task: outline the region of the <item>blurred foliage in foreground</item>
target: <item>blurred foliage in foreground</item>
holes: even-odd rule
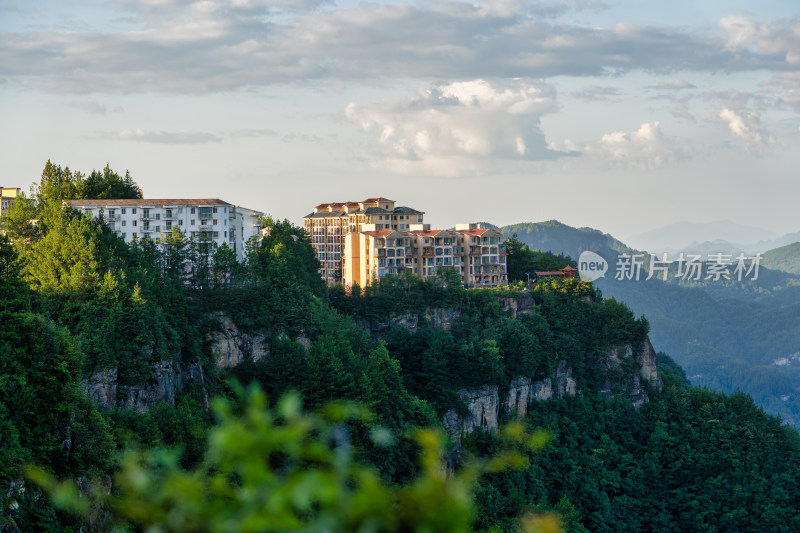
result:
[[[475,512],[473,492],[480,475],[511,469],[523,469],[529,465],[529,453],[541,449],[549,438],[545,432],[528,432],[520,421],[507,425],[500,433],[501,447],[490,459],[469,459],[454,471],[444,468],[444,434],[434,429],[417,429],[412,437],[419,447],[420,473],[410,484],[387,484],[375,470],[356,459],[350,441],[351,427],[370,424],[372,413],[351,403],[331,403],[315,414],[303,413],[298,395],[286,394],[273,409],[268,407],[266,397],[257,386],[238,393],[244,407],[238,410],[234,403],[218,398],[213,407],[220,423],[210,431],[205,459],[195,469],[185,470],[179,463],[180,450],[161,448],[143,451],[126,450],[112,494],[97,485],[88,497],[72,481],[58,482],[42,468],[30,467],[28,477],[48,490],[55,506],[81,516],[91,528],[125,531],[130,526],[150,532],[199,532],[316,531],[389,532],[393,531],[470,532]],[[559,518],[551,513],[524,515],[520,521],[521,531],[548,533],[562,530]],[[392,446],[394,435],[373,425],[370,436],[377,446]]]

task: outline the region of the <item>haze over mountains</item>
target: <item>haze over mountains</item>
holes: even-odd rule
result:
[[[679,222],[628,237],[625,241],[632,247],[654,253],[665,253],[694,252],[704,254],[717,252],[736,253],[741,252],[752,253],[763,252],[800,241],[800,231],[781,235],[772,230],[754,226],[743,225],[727,220],[707,223]]]
[[[612,236],[591,228],[574,228],[556,221],[516,225],[501,228],[506,238],[514,235],[532,248],[566,254],[577,260],[581,252],[588,250],[598,253],[609,262],[609,272],[595,283],[605,296],[623,301],[638,315],[644,314],[651,323],[651,338],[656,349],[672,356],[685,370],[692,383],[729,393],[741,390],[749,394],[768,412],[795,426],[800,425],[800,294],[800,244],[792,244],[768,251],[763,248],[764,258],[760,267],[758,280],[715,280],[683,281],[670,276],[666,281],[656,278],[646,281],[647,273],[643,273],[640,281],[614,279],[617,255],[621,253],[631,253],[636,250]]]

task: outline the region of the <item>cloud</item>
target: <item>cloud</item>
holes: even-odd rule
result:
[[[121,17],[130,17],[129,31],[103,32],[82,30],[55,32],[0,33],[0,61],[7,79],[29,86],[67,93],[108,92],[209,93],[280,83],[315,80],[460,79],[510,77],[541,78],[560,75],[581,76],[617,74],[639,69],[659,73],[692,70],[727,71],[765,69],[785,71],[794,66],[763,45],[742,52],[738,43],[748,42],[747,38],[709,37],[676,28],[623,24],[602,28],[563,23],[550,18],[555,13],[594,6],[589,2],[534,3],[499,0],[471,3],[450,1],[388,4],[364,2],[354,9],[339,8],[317,0],[272,2],[257,0],[221,1],[153,0],[113,3]]]
[[[593,101],[602,100],[607,100],[620,95],[621,94],[619,89],[614,87],[605,86],[591,85],[580,91],[573,93],[573,96],[581,99]]]
[[[684,80],[680,79],[677,79],[671,82],[661,82],[655,85],[649,86],[645,89],[652,90],[664,90],[675,91],[687,89],[692,89],[696,88],[696,86]]]
[[[774,137],[765,134],[760,119],[759,113],[748,109],[741,109],[735,110],[727,107],[723,107],[712,115],[711,120],[725,124],[730,132],[749,152],[762,153],[767,146],[775,143]]]
[[[221,142],[223,140],[216,135],[210,133],[194,131],[182,131],[172,132],[156,130],[145,130],[137,129],[135,130],[125,130],[118,132],[97,132],[93,138],[108,140],[135,141],[150,143],[165,144],[200,144]]]
[[[70,107],[80,109],[90,114],[95,114],[104,115],[109,111],[106,105],[96,101],[90,100],[85,100],[83,101],[74,101],[69,104]],[[123,108],[120,106],[116,106],[110,110],[115,113],[123,112]]]
[[[270,137],[277,137],[279,134],[273,130],[269,129],[241,129],[239,130],[233,130],[227,133],[230,136],[236,138],[247,138]]]
[[[675,117],[683,119],[693,124],[697,124],[697,119],[689,110],[687,104],[674,102],[670,104],[669,109],[670,114]]]
[[[678,157],[677,140],[666,138],[661,131],[659,121],[644,123],[636,131],[629,133],[618,131],[605,134],[597,141],[583,144],[570,140],[566,140],[559,143],[551,143],[551,149],[581,153],[588,157],[600,160],[615,166],[636,168],[645,170],[659,168],[674,163]]]
[[[758,24],[742,16],[727,16],[720,21],[720,26],[727,34],[728,38],[725,45],[728,50],[738,53],[745,52],[753,52],[769,55],[782,56],[786,63],[795,67],[800,66],[800,23],[796,20],[781,20]]]
[[[476,169],[481,160],[489,158],[528,160],[553,159],[558,155],[547,148],[539,123],[540,117],[556,110],[555,90],[545,83],[517,80],[502,85],[481,79],[432,86],[425,90],[420,90],[415,98],[374,102],[361,104],[349,103],[345,112],[347,118],[373,136],[381,148],[372,156],[377,164],[400,173],[422,171],[437,175],[453,175]]]

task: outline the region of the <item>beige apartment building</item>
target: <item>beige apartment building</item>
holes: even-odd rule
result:
[[[431,230],[429,225],[413,224],[406,230],[380,230],[372,224],[365,224],[360,231],[351,232],[345,237],[342,266],[342,281],[345,286],[356,284],[362,287],[375,282],[389,275],[395,275],[407,271],[421,278],[432,278],[436,276],[439,267],[452,267],[458,271],[466,287],[494,287],[507,285],[506,254],[499,231],[483,227],[479,224],[458,224],[455,231],[445,230]]]
[[[312,212],[304,218],[304,227],[311,240],[312,245],[321,264],[320,273],[328,284],[339,282],[344,270],[343,260],[345,237],[354,232],[360,232],[366,224],[374,232],[408,231],[412,225],[422,224],[424,212],[407,207],[397,206],[394,200],[379,197],[357,202],[327,203],[316,206]]]
[[[21,193],[21,188],[16,188],[0,187],[0,217],[4,216],[14,201]]]

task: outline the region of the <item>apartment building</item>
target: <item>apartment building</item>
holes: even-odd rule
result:
[[[468,287],[493,287],[507,285],[506,254],[499,231],[483,227],[479,224],[458,224],[455,231],[445,230],[431,230],[429,225],[413,224],[406,230],[379,230],[374,224],[364,224],[361,231],[351,232],[345,237],[344,258],[342,265],[342,281],[347,287],[356,284],[362,287],[378,281],[386,276],[408,271],[421,278],[432,278],[436,276],[439,267],[453,267],[460,273],[464,285]]]
[[[252,236],[259,237],[261,228],[259,218],[263,213],[233,205],[218,199],[106,199],[104,200],[66,200],[70,206],[81,211],[88,216],[98,217],[103,216],[105,223],[127,242],[147,236],[157,241],[177,227],[189,238],[206,238],[218,246],[227,243],[236,253],[238,259],[243,260],[244,244]]]
[[[507,263],[507,254],[505,246],[502,242],[502,235],[500,231],[489,228],[485,228],[479,223],[471,224],[456,224],[455,232],[459,235],[458,242],[464,258],[462,265],[462,279],[466,287],[494,287],[508,284]]]
[[[327,203],[316,206],[312,212],[304,218],[304,227],[311,240],[312,245],[321,264],[320,275],[330,284],[339,281],[344,269],[343,260],[345,237],[351,233],[361,231],[366,224],[374,231],[400,231],[409,230],[412,224],[422,224],[424,212],[404,206],[397,206],[394,200],[379,197],[357,202]]]
[[[21,193],[21,188],[16,188],[0,187],[0,217],[4,216],[13,202]]]

